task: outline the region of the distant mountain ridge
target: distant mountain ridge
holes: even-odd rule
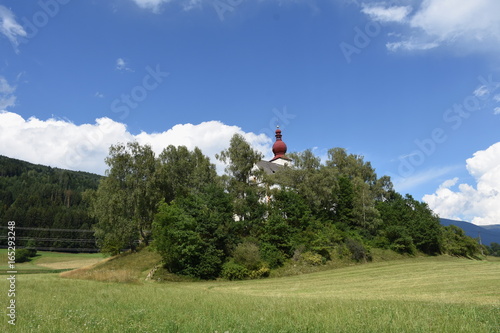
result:
[[[480,237],[483,245],[489,245],[493,242],[500,244],[500,225],[495,225],[479,226],[469,222],[461,221],[454,220],[441,218],[440,220],[441,224],[445,226],[454,225],[464,230],[467,236],[474,238]]]

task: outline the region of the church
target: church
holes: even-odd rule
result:
[[[276,141],[273,145],[272,150],[275,156],[269,161],[262,160],[256,163],[256,168],[257,168],[263,171],[267,174],[274,174],[282,168],[288,165],[290,165],[292,160],[286,156],[287,146],[283,140],[282,141],[282,136],[281,131],[278,126],[275,132]]]

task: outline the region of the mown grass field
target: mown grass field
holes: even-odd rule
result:
[[[6,315],[0,323],[0,331],[27,332],[419,332],[500,332],[500,261],[476,261],[442,256],[406,259],[360,265],[296,276],[233,282],[148,282],[120,283],[62,278],[59,274],[23,274],[17,276],[17,326],[9,327]],[[6,305],[7,280],[1,279],[0,291]]]
[[[18,272],[23,273],[45,272],[49,271],[53,272],[77,268],[97,263],[105,258],[99,253],[65,253],[55,252],[39,251],[36,257],[27,262],[17,264],[16,268]],[[7,249],[0,249],[0,274],[4,273],[8,268]]]

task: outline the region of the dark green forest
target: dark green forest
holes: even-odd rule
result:
[[[1,226],[5,231],[0,238],[0,245],[5,246],[7,234],[7,221],[16,221],[16,246],[22,247],[28,244],[42,250],[75,251],[97,251],[92,226],[96,221],[88,215],[88,204],[82,200],[82,193],[89,189],[97,189],[101,176],[84,172],[77,172],[37,165],[3,156],[0,156],[0,216]]]
[[[301,260],[317,266],[338,259],[362,262],[371,260],[371,249],[376,248],[388,249],[407,255],[429,255],[448,254],[457,256],[476,257],[483,251],[476,240],[465,235],[462,229],[453,226],[442,227],[438,218],[426,204],[406,195],[395,192],[389,176],[378,177],[373,167],[359,155],[349,154],[342,148],[329,149],[327,161],[323,163],[309,150],[288,155],[294,162],[273,174],[266,174],[254,165],[263,158],[238,134],[231,139],[229,148],[216,156],[227,165],[225,175],[219,176],[210,160],[197,148],[191,151],[184,147],[168,146],[157,157],[150,147],[132,143],[112,146],[106,162],[109,168],[96,190],[85,191],[84,197],[90,206],[90,215],[98,221],[94,226],[97,243],[101,251],[112,254],[129,249],[150,245],[162,255],[165,268],[172,273],[205,279],[221,277],[229,279],[257,278],[267,276],[271,270],[294,260]]]

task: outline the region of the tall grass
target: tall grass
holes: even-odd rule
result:
[[[54,274],[18,275],[18,323],[13,331],[24,332],[455,332],[500,332],[500,262],[475,261],[445,257],[437,257],[369,264],[292,277],[234,282],[155,283],[149,282],[130,284],[64,279]],[[0,331],[6,331],[8,325],[6,315],[0,324]],[[6,281],[1,281],[0,291],[7,288]]]

